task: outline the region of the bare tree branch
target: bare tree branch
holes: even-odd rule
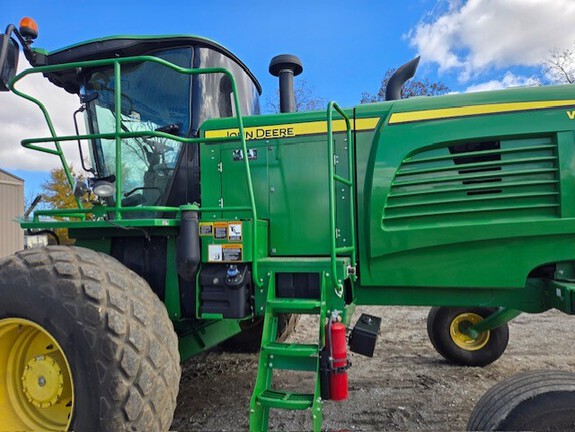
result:
[[[327,104],[326,99],[316,96],[313,91],[308,85],[307,80],[298,80],[294,87],[295,105],[295,112],[321,110],[326,108]],[[279,95],[279,88],[275,93],[273,97],[266,98],[266,110],[269,112],[273,112],[277,113],[280,112]]]
[[[549,57],[543,60],[542,64],[544,73],[550,83],[557,84],[571,84],[575,83],[575,51],[573,48],[561,49],[556,48],[550,51]]]
[[[443,82],[431,82],[427,79],[421,80],[413,78],[405,84],[402,90],[402,98],[407,98],[415,96],[434,96],[448,93],[449,89]],[[376,94],[365,92],[362,94],[361,103],[367,103],[384,101],[386,88],[389,81],[396,69],[388,69],[385,74],[381,82],[380,88]]]

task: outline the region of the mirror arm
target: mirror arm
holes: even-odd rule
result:
[[[81,160],[81,164],[84,171],[89,172],[95,175],[96,175],[96,171],[92,168],[86,168],[85,164],[82,147],[80,139],[77,140],[79,152]],[[76,117],[78,113],[82,113],[86,108],[85,104],[82,104],[82,105],[79,109],[74,112],[73,116],[73,120],[76,133],[76,135],[80,135],[79,130],[77,119]]]
[[[18,30],[13,24],[9,24],[6,28],[5,33],[9,38],[13,34],[16,36],[20,43],[25,56],[32,66],[36,66],[36,53],[32,50],[31,46],[32,40],[29,40],[23,37]],[[6,50],[4,48],[2,51],[2,57],[0,57],[0,64],[3,64]],[[7,43],[8,39],[7,37],[5,43]]]

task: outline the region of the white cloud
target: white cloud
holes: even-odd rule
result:
[[[0,167],[10,170],[18,169],[34,171],[46,171],[61,166],[59,157],[24,148],[20,144],[21,139],[44,137],[50,136],[48,127],[41,111],[37,105],[10,92],[1,92],[0,97]],[[40,74],[32,74],[20,81],[16,86],[19,90],[36,98],[46,106],[58,135],[71,135],[75,134],[72,117],[73,113],[80,105],[78,97],[70,94],[52,84]],[[80,165],[76,142],[62,142],[62,146],[68,162],[72,162],[76,168]],[[19,72],[29,66],[21,53],[19,64]],[[83,124],[82,116],[77,116],[81,128]],[[54,148],[54,144],[44,144],[49,148]]]
[[[540,80],[536,77],[533,76],[529,77],[515,75],[507,71],[501,80],[490,80],[490,81],[473,85],[467,88],[465,92],[475,92],[495,90],[499,90],[511,87],[530,86],[535,86],[540,85]]]
[[[457,70],[460,80],[464,82],[491,67],[502,68],[516,65],[531,66],[537,65],[545,58],[553,48],[567,48],[575,39],[575,0],[475,0],[459,1],[451,0],[447,7],[420,22],[407,36],[411,45],[417,49],[422,56],[423,61],[434,62],[439,65],[440,71]]]

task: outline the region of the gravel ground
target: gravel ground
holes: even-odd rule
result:
[[[510,341],[507,350],[499,360],[484,368],[457,367],[445,362],[428,341],[426,326],[428,308],[402,307],[364,307],[357,310],[352,322],[363,312],[382,317],[381,331],[373,359],[351,354],[353,366],[349,372],[350,398],[343,402],[327,402],[324,406],[324,430],[391,431],[449,431],[464,430],[473,406],[485,391],[499,381],[520,371],[548,369],[561,369],[575,372],[575,345],[569,340],[575,332],[575,318],[553,311],[536,315],[523,314],[510,324]],[[236,431],[248,429],[249,403],[256,375],[258,358],[257,354],[224,353],[216,350],[196,357],[184,364],[177,409],[172,426],[173,431]],[[310,412],[271,411],[270,428],[274,430],[304,431],[311,430]],[[312,374],[280,371],[274,380],[276,387],[304,391],[313,383]],[[317,333],[317,322],[308,316],[303,316],[290,340],[302,342],[311,341]]]

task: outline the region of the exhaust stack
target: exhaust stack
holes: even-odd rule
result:
[[[420,55],[412,60],[405,64],[399,67],[390,78],[386,87],[386,91],[385,98],[386,101],[395,100],[401,99],[401,92],[403,87],[406,82],[414,76],[420,60]]]
[[[271,75],[279,77],[280,101],[280,112],[283,113],[295,111],[295,96],[294,91],[293,78],[303,72],[302,62],[297,56],[289,54],[284,54],[273,57],[268,68]]]

